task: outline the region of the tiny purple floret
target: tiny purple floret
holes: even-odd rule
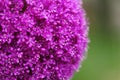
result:
[[[88,39],[87,35],[88,31],[88,25],[85,16],[85,12],[82,6],[82,0],[0,0],[0,80],[70,80],[75,72],[79,69],[81,63],[84,58],[87,49]]]

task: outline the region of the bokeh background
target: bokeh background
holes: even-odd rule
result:
[[[87,57],[83,63],[82,62],[82,66],[79,71],[80,72],[75,73],[75,74],[72,80],[120,80],[120,0],[83,0],[84,5],[83,5],[87,13],[87,15],[90,25],[89,24],[90,28],[89,35],[90,40],[88,52],[86,57]]]

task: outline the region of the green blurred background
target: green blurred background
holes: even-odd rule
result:
[[[84,5],[83,5],[87,13],[87,15],[90,25],[89,24],[90,28],[89,35],[90,41],[89,46],[88,53],[86,57],[87,57],[82,64],[82,66],[79,71],[80,72],[75,73],[75,74],[72,80],[120,80],[120,34],[120,0],[83,0]]]

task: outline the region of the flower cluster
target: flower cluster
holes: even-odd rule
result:
[[[81,62],[83,60],[88,42],[87,33],[88,31],[87,22],[85,18],[85,13],[82,7],[82,1],[76,0],[0,0],[0,80],[70,80],[74,72],[78,70]]]

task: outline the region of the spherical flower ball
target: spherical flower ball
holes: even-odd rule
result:
[[[82,6],[82,0],[0,0],[0,80],[70,80],[75,72],[79,69],[81,63],[84,58],[86,50],[87,50],[88,39],[87,35],[88,31],[88,27],[86,19],[84,10]]]

